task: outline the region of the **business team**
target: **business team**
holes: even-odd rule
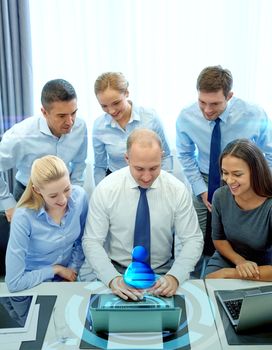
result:
[[[197,79],[198,102],[182,110],[176,122],[178,157],[192,188],[193,196],[185,185],[171,174],[173,168],[172,157],[162,123],[154,110],[136,106],[129,100],[128,83],[122,73],[111,72],[100,74],[95,83],[95,95],[105,114],[95,120],[93,129],[94,175],[96,186],[91,197],[87,214],[87,197],[82,187],[87,151],[87,129],[85,123],[77,116],[77,96],[71,84],[61,79],[49,81],[42,90],[42,117],[30,117],[15,125],[3,135],[0,145],[0,173],[12,168],[17,168],[15,195],[15,200],[0,175],[0,207],[5,213],[6,222],[11,222],[6,257],[6,282],[11,292],[32,287],[44,281],[57,280],[75,281],[85,258],[98,277],[120,297],[136,299],[142,297],[142,291],[126,285],[122,276],[131,261],[131,252],[136,243],[136,216],[143,197],[148,218],[149,231],[142,240],[147,242],[150,265],[159,277],[150,291],[156,295],[171,296],[195,268],[201,256],[205,237],[207,212],[211,212],[212,222],[212,236],[216,250],[208,265],[206,273],[206,278],[237,278],[259,280],[272,280],[271,263],[271,247],[272,243],[270,205],[272,194],[272,183],[270,171],[272,160],[271,121],[262,109],[233,96],[231,72],[219,65],[204,68]],[[210,167],[210,158],[215,148],[219,148],[221,155],[217,171],[224,182],[220,188]],[[238,232],[226,224],[229,213],[221,203],[227,201],[230,208],[237,211],[235,219],[242,230]],[[266,219],[266,227],[257,231],[248,225],[248,220],[256,221]],[[215,130],[218,136],[217,144],[212,141]],[[211,183],[215,192],[209,197]]]

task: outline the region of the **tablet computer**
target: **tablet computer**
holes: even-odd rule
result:
[[[126,301],[113,294],[101,294],[99,295],[92,295],[90,303],[90,314],[92,321],[92,327],[95,332],[151,332],[176,331],[179,327],[182,310],[180,303],[181,296],[177,295],[167,298],[148,295],[141,301]]]
[[[36,301],[36,295],[0,295],[0,333],[11,333],[26,332],[29,327],[33,313],[34,308]]]

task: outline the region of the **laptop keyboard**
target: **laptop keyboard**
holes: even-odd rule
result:
[[[243,300],[244,299],[238,299],[236,300],[232,300],[226,301],[224,302],[229,312],[234,320],[237,320],[239,317],[240,312]]]

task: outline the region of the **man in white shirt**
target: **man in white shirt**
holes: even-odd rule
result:
[[[192,202],[191,196],[185,185],[172,175],[162,170],[161,165],[163,151],[159,136],[151,130],[138,128],[133,131],[128,138],[126,158],[128,166],[113,173],[101,181],[94,191],[90,202],[88,216],[83,239],[83,247],[86,258],[101,281],[111,288],[114,293],[125,299],[131,298],[135,300],[141,297],[141,293],[125,284],[122,275],[127,266],[131,263],[131,254],[133,247],[136,212],[140,194],[139,187],[145,188],[147,197],[150,215],[150,256],[151,266],[155,272],[163,275],[152,288],[154,294],[165,296],[172,296],[180,284],[186,280],[197,262],[202,252],[203,244],[203,238]],[[174,236],[175,235],[175,261],[171,260]]]

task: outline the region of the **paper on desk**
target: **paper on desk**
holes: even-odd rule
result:
[[[29,328],[26,332],[20,332],[14,333],[0,334],[0,344],[1,344],[10,343],[8,344],[14,343],[19,344],[19,347],[22,341],[27,341],[36,340],[37,327],[38,323],[39,310],[40,304],[36,304],[34,307],[32,318],[30,323]]]
[[[109,333],[107,349],[163,349],[163,338],[161,332],[151,332],[147,333]]]

